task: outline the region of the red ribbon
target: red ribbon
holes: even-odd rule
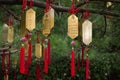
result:
[[[40,67],[38,63],[36,66],[36,80],[40,80],[41,77],[40,72]]]
[[[23,46],[22,46],[20,50],[20,73],[23,74],[25,73],[25,58],[24,60],[25,54],[25,50]]]
[[[78,12],[79,11],[78,8],[75,8],[74,1],[75,0],[72,0],[72,4],[71,8],[68,12],[72,14],[74,14]]]
[[[50,39],[48,39],[48,64],[52,63],[51,62],[51,56],[50,58],[51,52],[50,43]]]
[[[75,66],[74,53],[74,49],[72,49],[71,58],[71,77],[75,77]]]
[[[48,49],[49,48],[45,47],[44,54],[44,73],[46,73],[47,75],[48,71]]]
[[[88,80],[90,78],[89,67],[89,61],[88,56],[87,54],[86,61],[86,80]]]
[[[28,43],[29,46],[28,51],[28,64],[31,64],[32,62],[32,43],[31,39]]]
[[[22,11],[24,11],[27,5],[27,0],[22,0]]]

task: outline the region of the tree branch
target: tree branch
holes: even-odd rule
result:
[[[8,13],[13,16],[16,20],[20,21],[20,19],[10,10],[9,10],[6,8],[2,6],[0,6],[2,9],[3,9]]]
[[[120,17],[120,14],[115,12],[107,11],[100,10],[94,9],[89,9],[90,13],[93,13],[103,15],[108,15],[116,17]],[[17,5],[21,5],[22,4],[22,0],[0,0],[0,4],[14,5],[16,4]],[[71,8],[69,7],[65,7],[53,5],[51,5],[56,11],[61,12],[69,12],[67,11]],[[45,2],[39,1],[34,1],[34,6],[42,8],[45,8],[46,4]],[[84,12],[87,10],[85,9],[81,8],[83,9],[79,8],[79,12]],[[112,3],[112,1],[116,2],[120,2],[119,0],[108,0],[106,1],[111,1]],[[105,1],[103,0],[90,0],[93,1]],[[28,0],[28,2],[29,2],[29,1]]]

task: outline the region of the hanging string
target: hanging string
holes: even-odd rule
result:
[[[22,0],[22,12],[24,12],[27,5],[27,0]]]
[[[29,6],[31,9],[34,5],[34,4],[33,0],[30,0],[30,4]]]
[[[74,59],[75,55],[74,48],[75,47],[72,47],[71,57],[71,77],[75,77],[75,60]],[[71,42],[72,46],[73,46],[74,46],[75,43],[75,41],[73,41]]]
[[[8,23],[8,19],[6,13],[3,14],[5,14],[4,17],[4,22],[7,23]]]
[[[89,18],[90,14],[88,8],[88,6],[89,0],[85,0],[86,4],[86,10],[87,11],[83,12],[83,17],[87,19]]]
[[[72,5],[69,11],[67,11],[71,14],[79,13],[77,12],[79,11],[78,8],[75,8],[74,1],[75,0],[72,0]]]
[[[50,1],[48,0],[46,0],[46,6],[45,13],[47,13],[50,9]]]
[[[9,21],[8,19],[8,24],[9,26],[13,25],[12,15],[10,13]]]

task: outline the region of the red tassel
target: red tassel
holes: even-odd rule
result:
[[[40,72],[40,67],[38,63],[36,66],[36,80],[40,80],[41,77]]]
[[[16,80],[17,76],[16,75],[16,69],[14,69],[14,80]]]
[[[86,80],[88,80],[90,78],[89,69],[89,61],[88,56],[87,54],[86,61]]]
[[[7,66],[9,71],[10,67],[10,50],[8,56],[9,56],[8,59],[9,57],[8,62],[8,66]]]
[[[2,68],[4,71],[5,66],[5,62],[4,64],[5,60],[5,54],[3,50],[2,59]]]
[[[24,60],[25,50],[23,46],[22,46],[20,50],[20,73],[23,74],[25,73],[25,58]]]
[[[44,73],[46,73],[47,75],[48,71],[48,48],[46,47],[44,51]]]
[[[23,74],[27,74],[25,75],[29,76],[29,65],[28,61],[25,61],[25,73]]]
[[[31,64],[32,62],[32,42],[30,41],[27,43],[29,44],[28,53],[28,64]]]
[[[84,64],[84,51],[85,49],[82,45],[82,67]]]
[[[74,50],[72,48],[71,59],[71,77],[74,77],[75,75],[75,65],[74,54]]]
[[[51,62],[51,58],[50,56],[51,54],[50,43],[50,38],[48,41],[48,64],[52,63]]]
[[[4,71],[4,75],[6,78],[8,74],[8,70],[6,68]]]
[[[78,55],[78,69],[80,72],[80,52]]]

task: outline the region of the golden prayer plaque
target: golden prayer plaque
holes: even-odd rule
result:
[[[26,11],[26,22],[25,20],[26,24],[26,29],[29,29],[27,30],[32,31],[35,27],[36,17],[36,13],[31,7],[30,9]]]
[[[42,23],[43,29],[42,30],[42,34],[47,37],[50,33],[51,27],[50,28],[50,23],[51,15],[50,17],[49,13],[45,13],[43,17]]]
[[[73,14],[72,15],[68,17],[68,33],[67,33],[69,37],[73,39],[77,37],[78,35],[78,17]]]
[[[8,36],[7,41],[10,43],[12,43],[14,39],[14,28],[11,26],[9,26],[8,29]]]
[[[4,42],[7,41],[8,33],[8,25],[6,24],[3,25],[2,34],[2,39]]]
[[[51,17],[50,18],[50,24],[51,30],[54,26],[54,10],[51,6],[50,9],[48,13],[49,13]]]
[[[36,43],[35,48],[35,55],[37,58],[41,58],[42,56],[42,45],[40,43]]]

